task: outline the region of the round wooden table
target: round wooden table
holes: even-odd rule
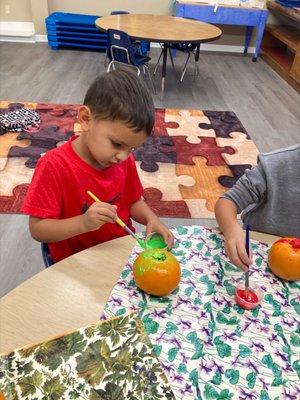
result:
[[[221,29],[213,25],[189,19],[181,18],[165,15],[139,14],[122,14],[118,15],[112,15],[99,18],[95,21],[96,26],[103,31],[110,29],[120,30],[126,32],[131,38],[139,40],[146,40],[146,41],[163,43],[163,57],[162,80],[162,94],[164,91],[168,48],[171,43],[195,43],[199,44],[196,55],[196,62],[198,62],[199,57],[200,43],[209,42],[218,39],[222,33]]]
[[[0,353],[6,353],[16,348],[32,343],[36,343],[54,335],[73,330],[90,324],[97,321],[102,310],[134,246],[134,241],[129,235],[93,247],[72,256],[42,271],[13,290],[1,299],[0,334]],[[273,243],[279,237],[253,232],[251,238],[269,243]]]

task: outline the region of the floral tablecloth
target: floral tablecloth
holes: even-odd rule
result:
[[[251,268],[250,281],[255,280],[265,294],[261,307],[251,311],[245,311],[235,304],[234,297],[235,286],[243,276],[242,272],[227,261],[223,248],[223,238],[216,230],[195,226],[172,229],[177,240],[172,252],[180,261],[182,269],[182,278],[179,286],[169,297],[161,298],[146,295],[137,289],[132,274],[132,264],[138,253],[138,248],[134,249],[105,307],[103,318],[115,315],[121,315],[130,311],[138,311],[177,399],[238,400],[298,400],[300,395],[300,283],[289,283],[279,280],[272,274],[267,265],[267,257],[268,245],[260,242],[252,242],[254,261]]]
[[[8,400],[149,400],[174,399],[174,396],[155,354],[148,338],[136,313],[118,317],[86,327],[59,337],[51,339],[37,345],[16,350],[9,354],[0,357],[0,399]]]

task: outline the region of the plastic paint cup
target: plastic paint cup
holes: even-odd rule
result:
[[[237,304],[238,305],[242,308],[247,310],[251,310],[255,308],[261,303],[263,296],[263,294],[261,290],[257,285],[253,284],[246,290],[245,288],[245,284],[246,283],[242,282],[236,287],[235,296],[235,300]]]
[[[146,249],[160,249],[167,250],[167,245],[161,235],[155,232],[153,232],[153,233],[147,236],[145,240]]]

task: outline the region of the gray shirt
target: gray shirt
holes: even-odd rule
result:
[[[242,212],[241,217],[244,224],[249,224],[252,230],[269,233],[280,236],[293,236],[300,237],[300,144],[294,146],[259,155],[258,158],[258,165],[250,170],[246,170],[244,175],[238,180],[234,186],[221,197],[232,200],[236,205],[238,209],[238,213]]]

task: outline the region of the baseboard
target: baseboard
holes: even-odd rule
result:
[[[47,35],[40,35],[38,34],[34,35],[34,27],[31,37],[25,37],[25,35],[13,35],[7,36],[2,33],[1,25],[4,22],[0,22],[0,41],[19,42],[35,43],[38,42],[47,42]],[[201,52],[204,51],[204,52],[209,51],[217,52],[238,53],[243,53],[245,47],[234,45],[222,45],[206,43],[202,43],[201,46]],[[252,47],[248,47],[248,54],[254,54],[256,48]],[[160,43],[151,43],[151,47],[156,48],[160,47]],[[15,24],[34,24],[32,23],[12,23]],[[27,30],[28,32],[28,27]]]
[[[12,38],[16,37],[16,41],[20,41],[20,38],[25,38],[30,39],[35,34],[34,23],[32,22],[24,22],[4,21],[0,21],[0,37],[4,39],[6,38],[11,40],[7,40],[12,42]]]
[[[47,35],[37,35],[36,33],[35,37],[35,41],[38,42],[47,42]]]

